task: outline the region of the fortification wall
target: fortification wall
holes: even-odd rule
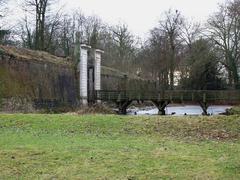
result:
[[[0,46],[0,96],[4,98],[16,97],[19,98],[26,98],[33,101],[38,102],[45,100],[49,101],[54,100],[72,104],[76,103],[77,98],[76,83],[74,70],[70,62],[69,64],[66,59],[60,58],[55,57],[43,52],[38,52],[22,49],[18,49],[11,47],[4,47]]]
[[[76,72],[71,60],[64,58],[53,56],[45,52],[28,50],[26,49],[21,49],[13,47],[0,46],[0,99],[17,98],[24,99],[34,103],[34,105],[38,107],[55,106],[61,103],[74,106],[78,103],[79,89],[79,73]],[[155,83],[150,81],[145,80],[138,77],[123,73],[115,69],[102,66],[101,69],[101,90],[112,90],[116,91],[127,90],[150,91],[155,89]]]

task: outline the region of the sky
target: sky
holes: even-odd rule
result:
[[[224,0],[60,0],[60,5],[63,5],[69,11],[73,9],[79,8],[87,15],[97,15],[102,18],[106,22],[114,25],[122,22],[128,24],[129,29],[136,35],[142,38],[146,37],[150,29],[157,25],[159,20],[165,11],[171,8],[179,10],[186,18],[203,23],[205,22],[210,15],[216,11],[218,7],[218,3],[224,2]]]
[[[126,23],[133,34],[143,39],[147,37],[148,33],[153,27],[157,26],[159,19],[163,16],[164,12],[170,9],[170,8],[174,10],[176,9],[180,11],[186,18],[199,22],[204,23],[210,15],[216,11],[218,7],[218,3],[222,3],[226,0],[61,0],[55,5],[56,9],[60,8],[60,7],[69,12],[76,9],[80,9],[85,15],[96,15],[100,17],[103,21],[112,25],[116,25],[120,23]],[[17,11],[16,5],[17,6],[21,5],[22,0],[10,0],[10,3],[12,15],[12,20],[17,21],[21,17],[21,13]]]

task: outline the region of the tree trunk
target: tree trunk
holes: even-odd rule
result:
[[[170,66],[170,89],[173,90],[174,88],[174,72],[175,68],[174,70],[175,56],[175,48],[173,38],[171,38],[171,51]]]
[[[233,55],[229,54],[229,62],[231,71],[231,75],[233,77],[231,77],[233,82],[233,86],[236,90],[238,88],[239,84],[239,77],[238,73],[237,64],[235,60],[232,56]]]
[[[39,13],[39,6],[37,3],[36,8],[36,25],[35,29],[36,27],[35,38],[35,49],[39,49],[39,20],[40,22]]]

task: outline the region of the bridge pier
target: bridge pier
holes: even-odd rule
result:
[[[152,101],[154,105],[158,108],[159,112],[157,113],[160,115],[166,115],[166,111],[165,110],[166,106],[171,102],[167,101],[153,101],[155,100]]]
[[[202,115],[207,116],[208,114],[207,110],[209,106],[208,107],[207,101],[207,97],[206,93],[203,93],[202,102],[200,99],[199,103],[203,111]]]
[[[199,103],[203,111],[202,115],[207,116],[208,114],[207,110],[209,106],[207,103],[208,102],[202,102],[200,101]]]
[[[132,100],[127,100],[123,101],[117,102],[118,108],[119,109],[118,114],[125,115],[127,114],[127,110],[128,106],[132,103]]]

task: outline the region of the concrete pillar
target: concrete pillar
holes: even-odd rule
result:
[[[94,74],[94,89],[97,90],[101,90],[101,56],[104,52],[104,51],[97,49],[95,51],[94,66],[95,69]],[[100,103],[99,99],[97,102]]]
[[[81,104],[85,106],[88,105],[88,51],[91,47],[84,44],[83,44],[79,47],[81,48],[80,53],[80,61],[79,65],[80,75],[79,82],[80,80],[80,98]]]

